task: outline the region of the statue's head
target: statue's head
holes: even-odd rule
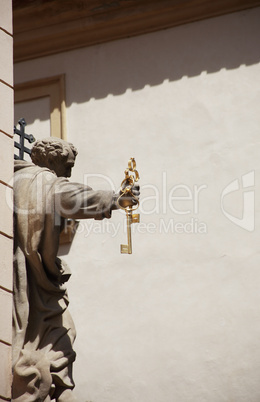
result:
[[[41,167],[46,167],[55,172],[58,177],[71,177],[71,170],[74,165],[76,156],[78,152],[74,146],[70,143],[58,138],[53,137],[49,137],[41,140],[36,141],[32,148],[31,155],[32,162],[37,165]]]

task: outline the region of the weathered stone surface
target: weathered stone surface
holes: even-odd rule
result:
[[[1,360],[0,369],[0,395],[6,398],[10,398],[11,396],[11,384],[12,380],[11,369],[11,346],[5,344],[1,342],[0,343],[0,362]]]
[[[0,183],[0,209],[2,214],[1,216],[0,227],[0,231],[1,231],[10,236],[14,235],[13,234],[13,218],[12,203],[12,199],[10,199],[10,192],[12,192],[12,190],[5,185]],[[8,192],[9,196],[6,196]]]
[[[13,389],[13,401],[18,402],[25,400],[29,391],[29,380],[34,384],[34,394],[35,400],[44,400],[49,397],[58,401],[66,401],[73,402],[72,390],[74,386],[72,375],[72,364],[75,359],[75,353],[72,347],[75,336],[75,328],[68,310],[68,299],[65,283],[70,278],[70,272],[66,264],[57,257],[60,231],[66,217],[103,219],[111,217],[111,210],[114,206],[113,193],[106,191],[93,191],[90,187],[75,183],[71,183],[65,178],[70,176],[77,152],[73,145],[51,137],[50,139],[35,142],[32,152],[32,159],[37,165],[23,161],[15,161],[14,190],[15,225],[14,258],[14,297],[15,311],[14,318],[13,363],[14,376]],[[36,380],[41,377],[41,381]]]
[[[4,56],[4,62],[0,62],[0,78],[10,85],[12,86],[13,84],[13,41],[12,37],[5,32],[1,30],[0,31],[0,47],[1,51]]]
[[[0,18],[0,28],[2,28],[4,29],[11,34],[12,34],[12,1],[0,0],[0,11],[1,9]]]
[[[1,275],[1,281],[0,285],[5,288],[11,291],[13,287],[12,279],[13,277],[13,272],[12,268],[13,262],[13,240],[8,238],[4,235],[0,235],[0,250],[4,250],[5,251],[1,253],[1,261],[0,265]]]
[[[13,139],[9,137],[3,133],[0,132],[0,149],[5,151],[1,153],[0,157],[1,165],[1,175],[0,179],[6,183],[8,183],[12,186],[13,170],[13,164],[14,144]]]
[[[6,106],[0,108],[0,130],[1,130],[8,134],[12,136],[13,134],[13,89],[1,82],[0,83],[0,100],[1,104]],[[2,132],[1,135],[3,135]],[[1,75],[0,78],[1,80]]]
[[[0,315],[1,319],[0,332],[0,340],[10,344],[12,343],[12,293],[9,292],[2,289],[0,289]],[[10,268],[11,270],[11,266],[10,264]]]

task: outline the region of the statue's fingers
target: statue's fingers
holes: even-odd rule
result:
[[[140,195],[140,191],[138,190],[136,190],[132,189],[132,194],[137,197]]]

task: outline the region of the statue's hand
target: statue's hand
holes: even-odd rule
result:
[[[138,203],[139,198],[140,194],[140,187],[139,185],[135,185],[131,187],[129,185],[129,191],[122,195],[122,191],[115,195],[115,200],[117,210],[119,208],[117,200],[119,199],[120,206],[123,208],[125,208],[137,205]]]

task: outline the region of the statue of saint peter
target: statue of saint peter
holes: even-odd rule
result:
[[[69,303],[66,287],[70,274],[68,266],[57,256],[59,245],[59,236],[64,224],[65,218],[84,219],[96,219],[111,218],[112,211],[118,208],[116,201],[120,194],[115,194],[111,191],[94,190],[86,185],[70,182],[71,170],[74,165],[77,151],[73,145],[57,138],[52,137],[36,142],[32,149],[32,163],[24,161],[15,161],[14,186],[14,304],[13,323],[13,402],[46,401],[71,402],[75,401],[73,394],[72,364],[76,358],[73,349],[75,330],[72,319],[67,308]],[[125,200],[126,205],[134,205],[136,201],[129,195]],[[133,195],[139,197],[139,189],[136,185],[132,190]]]

